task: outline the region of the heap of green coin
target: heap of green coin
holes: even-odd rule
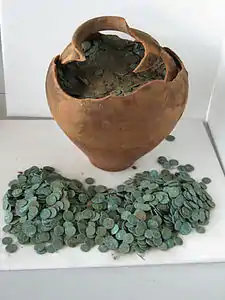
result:
[[[80,249],[86,252],[96,245],[101,252],[113,250],[121,254],[133,252],[142,253],[151,248],[157,248],[164,251],[177,245],[183,245],[183,240],[179,235],[187,235],[194,229],[201,234],[205,232],[204,226],[209,223],[211,209],[215,207],[215,203],[207,192],[207,184],[211,182],[210,178],[204,177],[201,183],[196,182],[189,174],[194,168],[190,165],[179,166],[179,162],[174,159],[168,159],[162,156],[157,159],[163,168],[160,172],[153,170],[136,173],[134,177],[129,179],[115,189],[108,188],[102,185],[94,185],[94,179],[88,177],[83,184],[77,180],[70,180],[55,172],[54,168],[48,167],[39,168],[34,166],[19,174],[16,179],[9,183],[9,188],[3,199],[3,208],[5,212],[5,225],[2,231],[12,234],[20,245],[32,244],[36,253],[40,254],[56,252],[66,246],[73,248],[80,244]],[[5,236],[2,240],[7,252],[12,253],[17,250],[17,246],[10,237]]]

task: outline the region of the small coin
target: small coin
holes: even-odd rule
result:
[[[130,233],[126,233],[123,238],[123,242],[127,244],[132,244],[134,240],[134,238],[132,234]]]
[[[54,229],[54,234],[57,236],[62,236],[64,233],[64,227],[59,225],[57,225]]]
[[[8,244],[5,249],[8,253],[13,253],[17,251],[18,249],[17,245],[15,244]]]
[[[6,224],[10,224],[11,223],[13,219],[13,215],[12,212],[8,211],[6,211],[5,215],[4,220]]]
[[[46,197],[46,201],[47,205],[51,206],[55,204],[57,200],[56,196],[53,194],[51,194]]]
[[[63,217],[65,221],[73,221],[74,217],[73,213],[70,211],[66,211],[63,213]]]
[[[177,236],[174,238],[174,241],[177,246],[178,245],[183,245],[183,241],[182,238],[181,238]]]
[[[119,231],[119,227],[118,224],[115,224],[113,228],[111,230],[111,234],[114,235]]]
[[[142,210],[136,210],[134,214],[135,214],[135,215],[138,220],[142,220],[145,221],[146,219],[146,213]]]
[[[95,182],[95,180],[93,178],[89,177],[85,179],[85,182],[90,185],[94,184]]]
[[[59,250],[63,248],[63,241],[59,238],[54,238],[52,241],[52,246],[54,247],[55,251]]]
[[[194,171],[194,167],[190,164],[187,164],[183,167],[185,167],[186,172],[190,172]]]
[[[98,248],[98,250],[102,253],[108,252],[109,250],[107,246],[103,244],[104,245],[99,245]]]
[[[201,226],[198,226],[195,228],[197,232],[201,234],[205,233],[205,228]]]
[[[11,237],[4,237],[2,240],[2,244],[5,245],[7,245],[12,244],[13,240]]]
[[[48,253],[55,253],[57,251],[53,246],[53,244],[52,246],[51,244],[47,246],[46,249]]]
[[[118,249],[120,253],[124,254],[129,253],[130,249],[130,247],[127,243],[123,242],[119,247],[119,249]]]
[[[182,235],[187,235],[191,232],[192,228],[190,224],[191,223],[185,222],[181,225],[181,227],[179,231]]]
[[[46,208],[44,209],[40,212],[40,215],[41,219],[45,220],[49,218],[51,215],[51,213],[49,209]]]
[[[38,236],[41,243],[48,242],[50,239],[50,234],[47,232],[41,232]]]
[[[212,180],[208,177],[204,177],[203,179],[202,177],[202,181],[204,184],[208,184],[211,183]]]
[[[179,164],[178,160],[174,159],[170,159],[169,162],[170,166],[174,167],[179,165]]]
[[[66,244],[67,244],[68,247],[73,248],[74,248],[79,244],[77,239],[74,237],[72,237],[68,239]]]
[[[104,237],[106,235],[107,231],[105,227],[99,226],[97,229],[96,234],[102,237]]]
[[[157,159],[157,162],[162,165],[163,164],[166,162],[167,162],[167,158],[163,156],[159,156]]]
[[[35,253],[41,254],[45,254],[47,251],[44,243],[39,243],[41,244],[37,244],[34,246],[34,250],[37,252]]]
[[[123,220],[127,220],[129,216],[130,214],[131,216],[131,212],[129,211],[124,211],[123,213],[122,211],[121,218]]]
[[[6,233],[10,232],[10,231],[12,227],[12,225],[10,224],[6,225],[1,229]]]
[[[106,192],[107,188],[106,187],[102,185],[99,185],[95,187],[95,191],[98,193],[102,193]]]
[[[66,227],[65,228],[65,235],[69,237],[70,237],[74,236],[76,232],[76,228],[73,226],[68,226]]]
[[[175,136],[171,135],[169,135],[164,139],[167,141],[171,142],[175,140]]]
[[[104,218],[103,225],[106,229],[112,229],[113,228],[115,224],[114,220],[110,218],[106,218],[105,220]]]
[[[87,252],[91,250],[91,248],[89,244],[85,243],[83,244],[81,244],[80,248],[83,252]]]

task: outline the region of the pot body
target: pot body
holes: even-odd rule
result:
[[[57,80],[56,61],[60,58],[57,57],[52,60],[49,67],[46,79],[46,93],[49,106],[52,114],[57,123],[74,144],[82,150],[88,157],[91,163],[100,168],[109,171],[119,171],[128,168],[139,158],[156,147],[173,129],[183,113],[187,101],[188,93],[188,74],[182,62],[176,54],[167,48],[160,48],[161,53],[163,52],[171,58],[176,66],[176,72],[173,72],[172,78],[165,80],[157,80],[149,82],[141,86],[132,93],[125,96],[117,96],[111,95],[107,97],[99,99],[76,99],[66,94],[60,87]],[[78,50],[75,55],[75,59],[78,58]]]

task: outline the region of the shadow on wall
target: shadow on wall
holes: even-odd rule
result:
[[[4,81],[3,64],[2,57],[2,53],[1,38],[0,41],[0,119],[2,119],[6,117],[6,105],[5,92]]]

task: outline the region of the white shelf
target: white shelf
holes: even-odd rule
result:
[[[116,173],[111,173],[100,170],[91,165],[86,157],[73,145],[52,120],[6,120],[0,121],[0,135],[1,149],[0,164],[1,168],[0,195],[1,198],[7,189],[7,183],[14,178],[18,171],[24,170],[32,165],[52,165],[66,176],[73,178],[83,179],[88,176],[96,178],[97,182],[113,187],[131,176],[136,172],[158,167],[156,160],[159,154],[178,159],[182,163],[191,163],[197,168],[192,174],[199,180],[204,176],[209,176],[213,180],[208,189],[217,205],[212,214],[211,221],[207,228],[206,234],[202,235],[194,233],[184,238],[184,246],[176,247],[166,252],[152,251],[145,255],[145,261],[134,255],[128,255],[117,260],[113,259],[112,253],[101,254],[95,249],[85,254],[78,249],[64,249],[55,254],[37,255],[31,247],[23,247],[15,254],[7,254],[1,244],[0,249],[0,270],[50,269],[86,267],[144,266],[142,265],[196,263],[225,262],[225,179],[202,122],[197,120],[182,119],[174,131],[176,138],[175,142],[164,141],[153,151],[136,162],[137,170],[131,169]],[[1,211],[0,217],[3,224],[3,215]],[[1,237],[4,232],[0,231]]]

